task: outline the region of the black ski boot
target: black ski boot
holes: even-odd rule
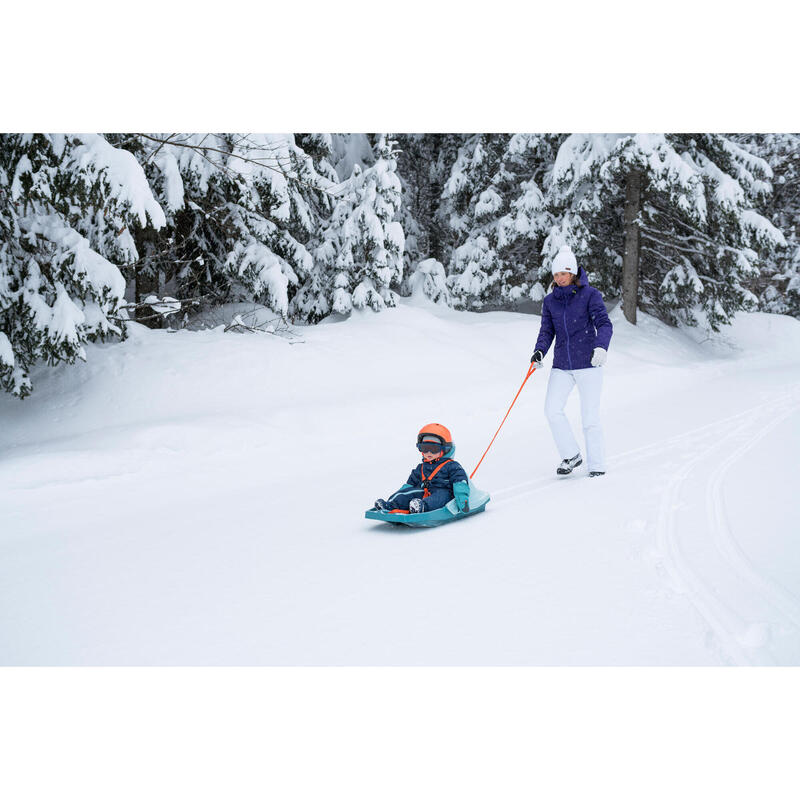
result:
[[[571,473],[573,469],[582,464],[582,458],[579,452],[575,456],[563,460],[557,469],[557,475],[567,475]]]

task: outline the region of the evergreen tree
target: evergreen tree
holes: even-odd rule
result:
[[[789,314],[800,319],[800,134],[752,134],[734,136],[735,140],[765,160],[773,171],[773,192],[765,197],[759,209],[786,237],[788,247],[777,249],[767,261],[753,287],[759,298],[759,306],[762,310],[774,313]]]
[[[340,133],[330,135],[330,162],[334,167],[340,181],[344,181],[351,176],[356,165],[363,171],[375,164],[375,154],[373,150],[373,145],[378,143],[379,135],[362,133]]]
[[[124,334],[123,323],[117,313],[126,286],[118,265],[137,260],[136,231],[146,227],[163,227],[165,215],[151,192],[141,168],[131,154],[115,148],[100,135],[43,135],[1,134],[0,139],[0,387],[23,398],[31,391],[30,370],[37,361],[73,363],[76,358],[85,358],[84,343],[111,334]]]
[[[145,293],[159,293],[165,286],[178,298],[212,295],[216,302],[244,300],[262,303],[280,315],[304,317],[315,270],[310,250],[322,220],[331,212],[331,189],[337,177],[329,161],[331,137],[324,134],[269,134],[146,134],[125,138],[143,165],[158,197],[167,211],[167,227],[163,232],[140,243],[145,255],[129,278],[136,283],[137,301]]]
[[[503,276],[496,252],[496,239],[493,235],[498,212],[503,211],[503,199],[493,185],[493,180],[500,170],[502,156],[509,137],[505,135],[475,134],[461,147],[442,195],[450,228],[454,232],[457,245],[453,251],[448,265],[449,283],[455,306],[480,308],[486,302],[497,301],[502,291]]]
[[[396,159],[393,143],[381,135],[376,145],[376,162],[365,171],[356,163],[351,177],[343,184],[331,216],[324,230],[321,243],[315,251],[315,258],[321,269],[317,285],[323,290],[327,289],[327,296],[321,296],[316,306],[316,317],[322,317],[329,313],[349,314],[353,309],[369,308],[376,310],[396,304],[390,286],[399,284],[403,273],[404,234],[400,223],[395,220],[401,201],[401,188],[396,172]]]
[[[442,303],[449,306],[454,304],[447,283],[447,276],[443,265],[435,259],[424,259],[417,264],[415,269],[406,279],[406,287],[409,296],[426,298],[435,303]]]
[[[528,296],[539,267],[539,255],[544,238],[552,223],[541,184],[552,156],[553,137],[530,134],[504,135],[479,134],[472,137],[460,150],[442,196],[450,212],[450,227],[458,236],[459,244],[453,251],[449,267],[449,283],[457,306],[478,308],[486,304],[504,305]]]
[[[463,134],[398,134],[396,138],[400,150],[398,156],[398,172],[402,188],[402,203],[401,210],[403,226],[406,237],[406,267],[410,272],[420,260],[431,258],[443,263],[449,262],[455,240],[447,218],[441,196],[461,147],[469,137]]]
[[[587,267],[594,282],[608,295],[625,294],[623,306],[628,320],[635,321],[636,303],[674,325],[680,321],[692,325],[704,320],[715,331],[737,311],[756,308],[756,299],[746,285],[757,275],[760,261],[784,241],[781,232],[756,210],[756,205],[769,191],[770,166],[724,136],[716,134],[678,135],[570,135],[561,145],[554,165],[549,192],[552,209],[559,219],[545,242],[545,264],[563,243],[569,244]]]
[[[465,308],[506,307],[525,297],[540,298],[550,279],[550,261],[561,245],[569,243],[606,297],[623,296],[623,311],[632,322],[639,306],[671,323],[705,323],[716,330],[738,310],[757,308],[800,316],[800,135],[758,135],[682,134],[649,135],[405,134],[398,137],[400,150],[382,134],[273,134],[0,135],[0,386],[22,397],[31,391],[30,368],[40,359],[52,364],[84,357],[84,343],[109,334],[124,334],[122,300],[126,290],[139,301],[151,294],[260,302],[286,318],[314,322],[331,313],[394,305],[396,289]]]

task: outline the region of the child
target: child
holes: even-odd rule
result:
[[[421,513],[431,511],[442,507],[455,497],[457,506],[460,511],[469,511],[469,486],[468,477],[462,466],[450,458],[456,452],[449,429],[439,424],[428,424],[420,430],[417,437],[417,449],[422,453],[422,461],[411,473],[407,482],[387,500],[379,499],[375,501],[374,508],[381,511],[406,510],[410,513]]]

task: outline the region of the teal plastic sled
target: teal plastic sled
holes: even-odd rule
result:
[[[387,523],[412,527],[434,527],[461,519],[484,511],[487,504],[491,498],[488,493],[478,488],[470,482],[469,510],[465,512],[458,511],[454,498],[443,507],[429,512],[410,514],[391,513],[374,509],[367,510],[364,518]]]

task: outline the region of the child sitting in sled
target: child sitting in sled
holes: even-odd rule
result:
[[[417,449],[421,452],[422,462],[412,470],[406,483],[386,500],[380,499],[375,501],[374,509],[390,512],[398,510],[410,513],[423,513],[443,507],[455,497],[459,511],[469,511],[469,483],[467,475],[462,466],[451,458],[455,451],[450,431],[441,424],[429,424],[420,429],[417,438]]]

